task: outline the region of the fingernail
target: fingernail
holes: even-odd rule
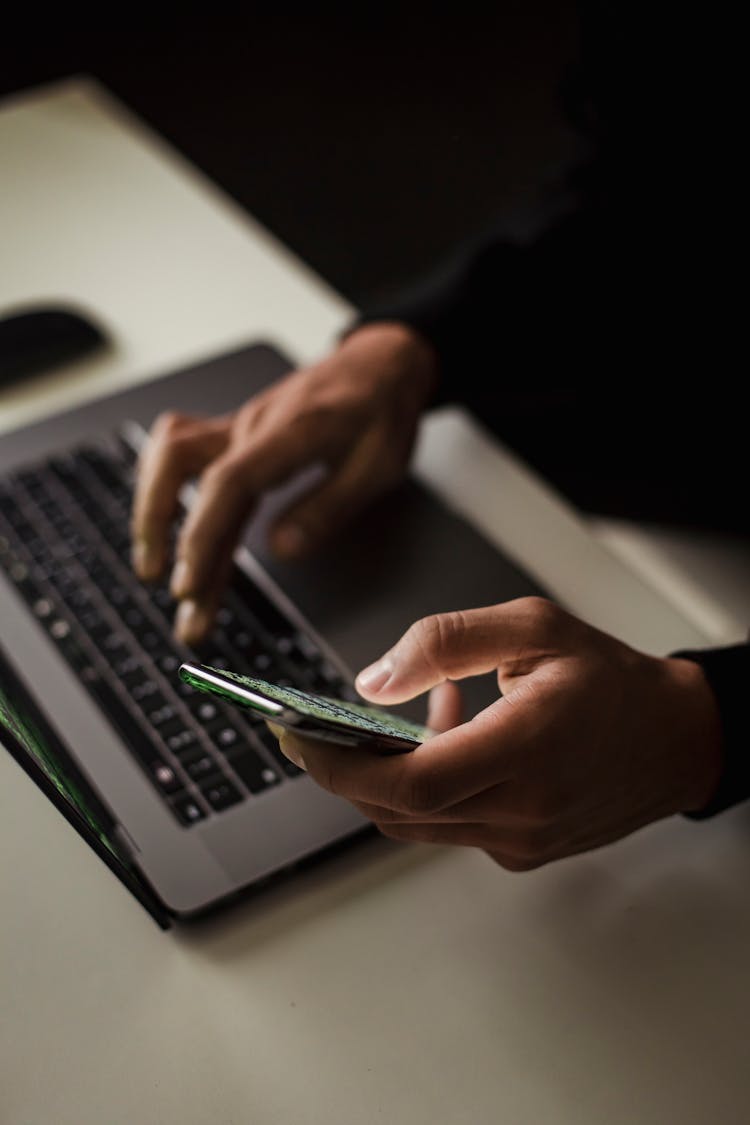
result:
[[[357,677],[355,685],[373,694],[379,692],[390,678],[393,671],[392,663],[389,658],[384,658],[362,670]]]
[[[194,643],[202,639],[210,624],[209,615],[205,609],[192,599],[187,599],[180,602],[175,615],[175,631],[179,639],[188,644]]]
[[[305,772],[307,768],[296,742],[293,738],[288,738],[286,730],[269,722],[266,724],[279,743],[279,747],[284,755],[299,768]]]
[[[309,541],[307,533],[298,524],[283,524],[273,534],[273,549],[279,556],[292,557],[303,552]]]
[[[132,546],[131,557],[133,568],[141,579],[148,580],[158,577],[159,567],[159,560],[157,554],[145,539],[137,539]]]
[[[184,597],[189,591],[189,584],[188,580],[190,576],[189,566],[185,559],[178,559],[175,564],[170,580],[170,591],[173,597],[178,599]]]

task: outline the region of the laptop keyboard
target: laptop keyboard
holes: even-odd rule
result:
[[[196,650],[181,644],[171,635],[175,604],[165,583],[142,585],[131,570],[129,527],[135,452],[123,438],[109,446],[87,446],[0,479],[0,564],[68,665],[107,718],[174,817],[186,828],[295,778],[301,772],[283,756],[264,722],[179,680],[176,669],[187,659],[328,695],[353,698],[351,687],[308,634],[287,618],[281,608],[236,566],[211,636]]]

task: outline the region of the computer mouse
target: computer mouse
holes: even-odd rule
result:
[[[102,330],[78,310],[61,306],[34,306],[0,317],[0,388],[20,378],[48,370],[62,363],[76,359],[106,345],[107,340]]]

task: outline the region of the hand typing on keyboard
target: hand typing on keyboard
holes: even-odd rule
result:
[[[272,547],[281,557],[302,557],[373,498],[398,482],[406,469],[421,412],[432,393],[436,369],[432,348],[412,330],[395,322],[363,326],[348,336],[331,355],[315,366],[298,370],[249,401],[233,416],[203,419],[174,413],[159,417],[139,463],[132,517],[133,564],[138,576],[147,581],[157,580],[168,567],[170,529],[178,513],[178,491],[188,479],[199,475],[198,496],[178,535],[170,587],[179,604],[176,619],[177,634],[185,643],[196,644],[206,636],[214,619],[231,569],[232,555],[243,526],[262,494],[312,464],[323,463],[328,472],[320,483],[281,517],[272,531]]]
[[[141,585],[126,562],[130,549],[128,517],[132,507],[132,467],[134,452],[126,433],[29,466],[0,482],[0,570],[11,580],[29,610],[178,822],[187,828],[298,777],[300,771],[281,754],[276,741],[260,721],[221,700],[208,699],[177,678],[179,663],[195,655],[173,635],[174,601],[164,581]],[[202,657],[213,665],[333,696],[346,697],[352,688],[300,622],[291,620],[261,587],[235,566],[211,632],[204,638]]]

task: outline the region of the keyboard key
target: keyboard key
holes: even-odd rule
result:
[[[175,676],[181,663],[180,658],[170,652],[159,657],[157,662],[159,667],[164,674],[170,677]]]
[[[228,641],[233,647],[244,655],[252,654],[253,650],[259,650],[258,642],[251,632],[245,629],[240,628],[230,630],[225,633]]]
[[[112,688],[102,678],[96,678],[87,684],[90,692],[99,704],[106,717],[118,733],[132,754],[159,790],[169,792],[182,788],[173,769],[159,753],[149,737]]]
[[[182,725],[178,720],[160,729],[161,736],[169,750],[179,758],[187,757],[202,750],[196,731]]]
[[[183,786],[172,766],[161,760],[154,760],[151,767],[156,785],[165,793],[173,793],[181,790]]]
[[[187,702],[188,706],[198,721],[205,724],[210,722],[217,718],[219,714],[219,708],[211,699],[207,699],[203,693],[196,692],[194,696],[188,697]]]
[[[205,813],[202,808],[192,796],[185,795],[178,798],[169,805],[182,824],[186,825],[190,825],[205,819]]]
[[[214,783],[206,783],[201,791],[206,800],[215,811],[220,811],[240,802],[242,797],[238,789],[227,779],[223,779]]]
[[[105,637],[111,630],[111,626],[103,618],[100,612],[89,603],[86,607],[80,608],[72,607],[80,625],[87,634],[92,634],[96,630],[104,630]],[[74,601],[72,596],[67,600],[69,605]]]
[[[149,706],[146,714],[148,721],[152,727],[158,728],[164,726],[177,716],[174,706],[166,702],[161,702],[161,704],[154,707]],[[159,695],[159,700],[163,701],[164,697]]]
[[[129,676],[136,676],[133,682],[137,682],[139,678],[145,674],[143,661],[141,657],[129,651],[119,662],[111,664],[116,677],[124,681]]]
[[[98,671],[91,663],[88,655],[80,645],[74,636],[69,635],[58,640],[57,645],[58,650],[66,661],[76,673],[80,681],[92,691],[93,682],[100,679]]]
[[[186,772],[190,778],[198,783],[202,782],[207,778],[212,777],[221,773],[219,765],[213,757],[204,752],[200,756],[192,758],[183,758],[182,763]]]
[[[257,674],[268,679],[274,678],[272,676],[274,664],[273,658],[269,652],[260,652],[252,659],[252,665]]]
[[[131,699],[141,707],[141,709],[150,711],[166,704],[166,700],[159,689],[160,685],[155,679],[141,678],[131,685],[126,683]]]
[[[126,626],[136,634],[147,626],[148,621],[142,610],[132,601],[129,600],[119,607],[119,613]]]
[[[241,752],[228,759],[228,763],[251,793],[257,793],[280,783],[279,773],[271,767],[250,747],[246,746]]]
[[[214,744],[223,753],[239,747],[246,739],[236,727],[221,721],[208,725],[207,730]]]
[[[173,616],[176,606],[176,602],[169,591],[168,587],[160,586],[150,590],[150,599],[153,605],[171,620]]]
[[[50,635],[56,640],[63,640],[70,634],[70,625],[64,618],[56,618],[50,622],[48,626]]]
[[[138,633],[137,636],[140,643],[146,651],[154,651],[160,648],[162,641],[161,637],[154,629],[147,629]]]
[[[128,650],[128,646],[127,639],[124,633],[116,629],[112,629],[107,622],[106,633],[103,635],[101,647],[104,653],[113,654],[107,658],[111,661],[115,659],[122,659],[122,650]]]

